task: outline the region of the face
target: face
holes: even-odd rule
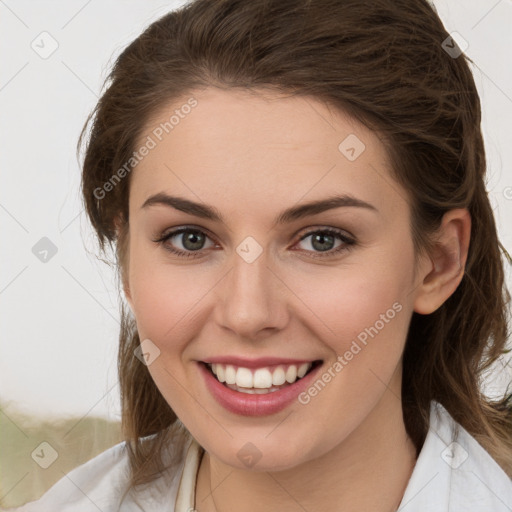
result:
[[[213,456],[234,467],[247,467],[240,455],[248,450],[261,457],[258,469],[288,469],[333,450],[364,426],[386,400],[399,402],[402,354],[415,299],[414,256],[407,193],[392,179],[380,138],[359,123],[311,98],[287,98],[283,96],[208,88],[193,94],[197,106],[180,110],[179,120],[167,134],[160,128],[187,99],[162,109],[142,133],[141,144],[152,139],[151,149],[132,172],[129,202],[129,259],[125,291],[150,358],[148,368],[162,395],[199,443]],[[204,362],[219,362],[218,378],[236,379],[237,388],[257,387],[258,393],[243,393],[218,382]],[[293,361],[298,370],[304,364],[309,373],[293,383],[278,384],[288,377],[293,381]],[[320,207],[304,207],[320,201]],[[279,389],[268,393],[269,384]]]

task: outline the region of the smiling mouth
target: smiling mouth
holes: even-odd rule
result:
[[[303,378],[318,366],[322,364],[323,360],[316,360],[308,363],[296,364],[280,364],[256,369],[244,368],[246,367],[217,363],[202,363],[216,380],[228,388],[242,393],[253,394],[262,394],[271,393],[290,386]]]

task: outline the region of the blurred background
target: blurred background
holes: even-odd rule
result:
[[[0,291],[1,350],[0,367],[0,506],[11,507],[37,498],[66,473],[121,440],[116,358],[119,323],[119,300],[114,269],[97,259],[97,247],[80,202],[80,170],[75,148],[81,128],[99,96],[101,86],[116,56],[150,23],[186,1],[140,0],[62,0],[56,1],[0,0],[0,31],[2,71],[0,75],[0,148],[1,187],[0,192],[0,220],[2,228]],[[512,146],[510,142],[510,124],[512,120],[512,69],[509,64],[512,45],[512,2],[508,0],[438,0],[433,2],[448,32],[458,32],[454,37],[460,46],[459,34],[468,43],[465,52],[475,63],[473,70],[483,105],[483,128],[489,166],[488,185],[503,245],[512,253]],[[512,380],[512,371],[499,363],[483,385],[489,396],[502,394],[506,382]],[[508,285],[512,290],[512,274],[507,266]]]

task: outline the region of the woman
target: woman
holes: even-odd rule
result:
[[[86,208],[102,249],[115,246],[122,288],[129,308],[123,308],[119,363],[125,441],[71,472],[39,500],[18,510],[272,511],[512,510],[512,395],[492,403],[479,389],[480,377],[505,350],[509,295],[505,286],[499,240],[484,181],[486,163],[480,125],[480,102],[467,61],[426,0],[321,1],[293,0],[196,0],[158,20],[126,48],[113,67],[108,86],[84,129],[85,153],[82,186]]]

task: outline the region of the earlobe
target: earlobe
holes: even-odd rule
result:
[[[122,288],[127,302],[133,313],[134,310],[133,305],[133,301],[129,284],[128,276],[129,258],[128,252],[129,250],[129,242],[128,223],[122,218],[121,213],[114,218],[114,226],[116,231],[118,263],[120,267],[120,275]]]
[[[133,313],[134,313],[134,309],[132,293],[130,288],[128,276],[128,267],[127,269],[126,267],[122,269],[121,274],[121,278],[122,286],[126,302],[127,302],[132,312]]]
[[[134,311],[132,298],[131,296],[131,292],[129,286],[126,282],[123,281],[123,289],[125,297],[126,300],[132,312]]]
[[[420,314],[430,314],[436,310],[453,294],[463,278],[469,247],[471,227],[471,218],[467,209],[455,209],[445,213],[438,232],[434,250],[430,257],[431,263],[423,273],[422,281],[417,290],[414,305],[414,311]]]
[[[119,213],[113,219],[113,223],[116,233],[117,238],[119,238],[120,232],[122,231],[123,227],[126,224],[123,221],[122,215]]]

